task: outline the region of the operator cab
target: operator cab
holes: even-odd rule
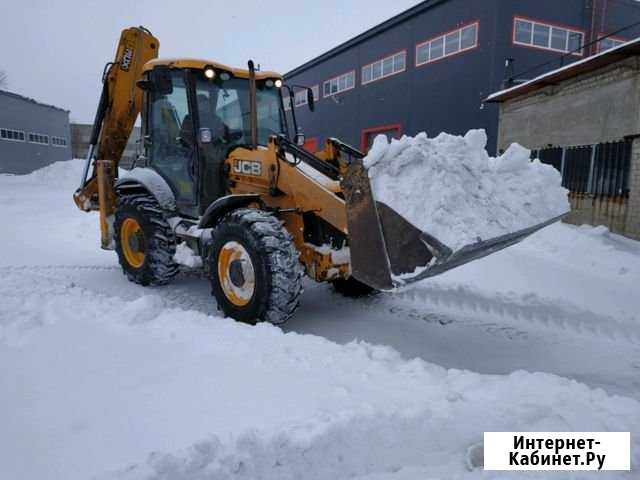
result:
[[[215,200],[227,194],[223,165],[230,152],[238,147],[252,148],[250,86],[250,72],[234,69],[207,61],[189,60],[154,60],[145,65],[145,78],[138,83],[148,97],[142,115],[142,126],[144,142],[144,162],[159,173],[168,183],[175,195],[177,208],[181,214],[196,218]],[[266,146],[271,135],[289,135],[281,94],[282,80],[278,74],[258,71],[256,78],[257,145]]]

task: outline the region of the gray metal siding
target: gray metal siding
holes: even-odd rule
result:
[[[362,40],[352,42],[348,48],[337,51],[323,61],[310,63],[293,71],[294,75],[287,77],[288,82],[311,86],[319,84],[320,98],[313,114],[304,106],[295,109],[306,137],[317,138],[319,148],[327,137],[335,136],[360,148],[363,129],[400,123],[403,133],[414,135],[423,130],[433,137],[442,131],[461,134],[474,127],[487,129],[489,152],[495,153],[497,142],[498,108],[494,105],[482,106],[482,99],[500,88],[505,76],[505,59],[515,58],[514,70],[519,73],[548,60],[552,63],[528,74],[529,78],[559,66],[559,53],[516,45],[512,41],[514,16],[523,16],[554,24],[559,24],[585,31],[586,41],[592,20],[587,8],[590,0],[536,0],[451,0],[444,2],[431,2],[431,6],[385,30],[376,31]],[[414,66],[416,44],[476,20],[480,22],[477,48],[418,67]],[[405,72],[365,85],[361,85],[361,66],[403,49],[407,51],[407,67]],[[624,2],[618,11],[618,3],[610,3],[605,27],[610,31],[640,20],[640,5]],[[356,88],[331,98],[323,98],[323,81],[350,70],[356,70]],[[566,59],[565,63],[581,59],[577,56]]]
[[[67,160],[71,158],[71,145],[68,112],[63,110],[39,104],[17,96],[0,92],[0,128],[5,128],[24,131],[26,141],[22,142],[0,139],[0,173],[7,173],[22,174],[27,173],[57,161]],[[32,132],[49,136],[49,145],[40,144],[29,142],[29,135]],[[52,145],[51,136],[63,137],[68,141],[65,147]]]

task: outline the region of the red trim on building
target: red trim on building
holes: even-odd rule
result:
[[[441,34],[434,36],[415,45],[414,52],[414,65],[416,68],[441,61],[455,56],[464,53],[471,51],[479,47],[479,42],[480,20],[479,19],[467,23]],[[462,30],[475,24],[476,26],[475,46],[458,50],[456,53],[445,55],[444,51],[447,40],[443,40],[443,55],[437,59],[418,64],[418,53],[417,55],[418,48],[434,40],[445,37],[450,34],[459,30]]]
[[[360,67],[361,73],[360,78],[361,76],[361,85],[367,85],[390,77],[407,71],[407,64],[408,50],[405,48],[390,54],[381,57],[374,61],[364,65]],[[388,58],[392,58],[396,55],[405,52],[405,64],[404,69],[385,76],[383,76],[375,80],[371,80],[367,82],[363,82],[363,76],[362,72],[364,68],[386,59]]]
[[[366,153],[367,147],[367,138],[369,134],[389,131],[390,130],[397,130],[397,135],[399,138],[402,134],[402,125],[398,123],[399,124],[391,124],[382,126],[367,128],[362,130],[361,135],[361,150]]]
[[[361,69],[371,65],[375,63],[390,57],[392,57],[398,54],[398,53],[407,52],[406,48],[394,52],[389,54],[386,54],[369,63],[362,65]]]
[[[322,82],[322,97],[325,98],[345,92],[355,88],[357,78],[356,71],[355,69],[352,69],[336,76],[330,78]],[[354,76],[354,83],[352,87],[346,89],[339,92],[328,94],[330,95],[325,95],[324,92],[324,85],[332,80],[336,79],[353,72]]]
[[[316,153],[318,150],[318,141],[317,137],[312,137],[305,139],[305,141],[303,147],[306,150],[311,153]]]
[[[583,45],[581,53],[571,53],[572,56],[584,57],[584,45],[586,42],[586,32],[578,28],[553,22],[544,21],[520,15],[514,15],[512,23],[512,44],[518,47],[528,48],[550,52],[563,53],[569,53],[568,51],[555,49],[550,47],[544,47],[532,44],[528,44],[517,42],[515,38],[516,32],[516,20],[522,20],[526,22],[531,22],[550,27],[556,27],[575,33],[580,33],[582,36],[582,43]]]

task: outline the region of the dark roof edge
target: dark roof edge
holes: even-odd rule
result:
[[[413,16],[437,5],[450,0],[425,0],[381,23],[321,54],[284,74],[284,77],[290,77],[298,74],[356,45],[405,21]]]
[[[49,108],[68,113],[70,113],[70,110],[66,110],[62,108],[55,106],[39,102],[34,99],[12,92],[4,90],[0,90],[0,94],[11,97],[26,101],[37,105]]]

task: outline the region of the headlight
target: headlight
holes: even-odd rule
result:
[[[204,70],[205,77],[209,79],[213,79],[214,78],[216,74],[214,69],[211,67],[206,67]]]
[[[276,79],[274,85],[275,83],[275,87],[280,88],[282,87],[283,83],[281,79]]]

